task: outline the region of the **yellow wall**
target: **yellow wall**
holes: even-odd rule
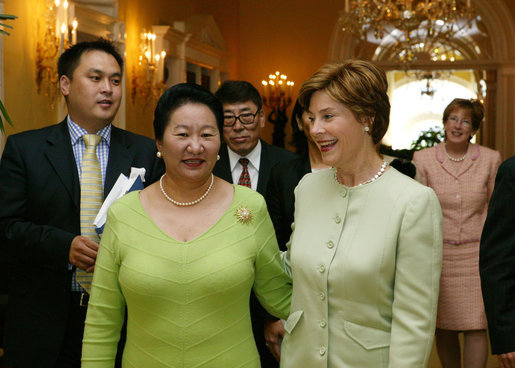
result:
[[[295,82],[294,97],[303,81],[328,60],[331,37],[343,2],[328,0],[317,2],[306,0],[287,1],[263,0],[119,0],[119,18],[126,22],[127,36],[127,129],[152,137],[152,113],[154,106],[143,107],[141,103],[133,105],[130,98],[132,68],[138,53],[139,33],[154,24],[170,24],[174,21],[187,19],[192,14],[213,14],[226,42],[229,61],[231,79],[245,79],[259,87],[262,79],[275,70],[279,70]],[[49,99],[36,93],[35,72],[36,26],[42,15],[42,8],[45,0],[5,0],[4,12],[18,15],[19,19],[11,23],[16,27],[10,36],[4,36],[5,84],[5,102],[16,128],[7,127],[7,134],[47,125],[63,118],[50,108]],[[511,126],[511,106],[506,97],[499,106],[496,117],[500,122],[497,128],[497,145],[501,147],[506,158],[512,154],[511,140],[504,136],[513,136]],[[503,0],[511,15],[515,17],[515,1]],[[264,140],[271,141],[272,127],[267,126],[263,134]],[[510,96],[506,91],[511,83],[499,84],[504,96]],[[505,73],[511,73],[511,67],[504,67]]]
[[[301,84],[322,65],[328,61],[330,41],[334,26],[338,18],[343,2],[333,1],[323,1],[323,11],[319,2],[308,0],[287,1],[262,0],[258,1],[240,1],[240,22],[239,29],[240,37],[239,78],[247,80],[259,88],[263,79],[277,70],[286,75],[295,82],[293,91],[295,100]],[[266,141],[271,142],[273,127],[268,121],[262,136]],[[287,141],[291,139],[289,123]],[[291,115],[292,104],[287,115]]]
[[[293,8],[291,2],[277,2],[272,0],[252,1],[226,0],[194,0],[190,1],[172,0],[119,0],[119,18],[126,23],[127,36],[126,43],[127,58],[126,63],[127,78],[126,89],[127,105],[126,128],[131,131],[153,137],[152,125],[154,105],[146,106],[138,100],[133,105],[130,94],[132,69],[139,53],[139,35],[142,29],[157,24],[171,24],[175,21],[184,20],[195,13],[212,14],[223,35],[226,44],[230,67],[229,78],[248,80],[259,88],[262,79],[275,70],[279,70],[295,81],[294,98],[303,81],[328,59],[329,41],[338,16],[339,4],[328,1],[322,12],[314,1],[306,0],[297,0]],[[5,47],[5,102],[16,128],[7,128],[7,134],[40,127],[58,121],[57,112],[49,107],[49,99],[36,93],[35,73],[36,25],[42,15],[44,0],[6,0],[4,12],[20,16],[14,23],[15,28],[10,37],[4,37]],[[265,140],[271,141],[272,127],[268,126],[262,135]]]
[[[153,129],[152,125],[155,103],[145,104],[140,100],[136,99],[134,105],[130,97],[130,89],[132,84],[130,78],[139,53],[139,37],[143,28],[149,29],[151,25],[171,24],[175,21],[183,21],[193,14],[210,14],[214,16],[215,20],[221,31],[226,42],[227,51],[230,57],[229,64],[231,68],[231,77],[235,78],[234,70],[238,68],[238,11],[237,0],[223,0],[215,2],[207,0],[188,1],[172,0],[154,0],[152,8],[148,6],[149,0],[120,0],[120,18],[126,22],[127,36],[126,42],[127,60],[127,109],[126,128],[131,131],[153,137]]]
[[[127,101],[126,128],[131,131],[153,137],[152,127],[154,104],[147,106],[137,100],[133,105],[130,96],[132,69],[139,54],[139,36],[143,28],[150,29],[151,25],[171,24],[175,21],[184,21],[191,15],[199,13],[212,14],[221,30],[228,50],[230,70],[230,77],[235,79],[238,68],[238,0],[221,0],[224,6],[216,6],[213,1],[205,0],[184,1],[180,0],[119,0],[119,18],[126,23],[127,36],[126,43],[126,69],[127,73],[126,94]],[[57,109],[51,109],[49,98],[37,92],[35,77],[36,34],[38,21],[43,19],[45,0],[5,0],[4,13],[18,15],[18,20],[9,23],[15,27],[10,36],[4,36],[5,84],[4,88],[5,96],[4,102],[16,128],[6,127],[6,135],[50,125],[63,118],[57,116]]]
[[[239,49],[240,45],[239,28],[240,21],[239,10],[239,0],[197,0],[196,14],[209,14],[213,15],[218,26],[222,34],[224,39],[229,60],[229,79],[237,79],[239,74]]]
[[[57,122],[57,111],[51,109],[48,98],[43,95],[38,94],[36,90],[35,73],[36,37],[37,20],[41,18],[43,9],[41,0],[6,0],[4,6],[4,13],[17,15],[18,19],[9,22],[14,28],[9,36],[4,36],[4,76],[5,84],[4,89],[5,97],[4,101],[15,128],[7,126],[6,131],[7,135],[26,130],[42,127]]]
[[[154,25],[166,23],[170,24],[174,21],[181,20],[194,12],[193,2],[188,1],[170,0],[152,0],[153,6],[148,6],[149,0],[120,0],[119,15],[122,21],[125,21],[127,34],[126,43],[126,65],[127,77],[126,92],[127,102],[126,129],[136,133],[146,135],[152,137],[153,133],[152,122],[155,103],[145,104],[140,100],[136,99],[133,105],[130,94],[132,84],[130,78],[139,53],[140,34],[144,28],[148,30]]]

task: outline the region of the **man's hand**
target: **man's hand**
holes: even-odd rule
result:
[[[266,344],[271,353],[278,362],[280,361],[280,345],[279,345],[283,338],[285,333],[285,329],[280,319],[276,321],[265,321],[264,330],[264,335],[266,342]]]
[[[83,236],[76,236],[72,241],[70,249],[69,258],[69,262],[73,265],[88,272],[93,272],[98,250],[99,244]]]
[[[511,352],[510,352],[498,355],[499,365],[500,363],[500,368],[515,368],[515,351]]]

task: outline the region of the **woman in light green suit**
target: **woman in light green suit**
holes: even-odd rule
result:
[[[286,332],[282,346],[281,368],[309,367],[362,368],[368,367],[413,368],[426,366],[430,355],[434,333],[441,267],[442,239],[442,215],[438,200],[434,192],[388,166],[377,153],[376,146],[388,128],[390,106],[387,95],[387,82],[384,72],[367,61],[351,60],[344,63],[323,66],[302,85],[299,99],[310,115],[310,132],[322,153],[324,163],[334,167],[329,170],[306,175],[295,190],[295,216],[294,229],[284,261],[293,278],[291,313],[285,324]]]

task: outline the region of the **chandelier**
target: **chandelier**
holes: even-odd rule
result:
[[[435,61],[434,49],[446,45],[450,45],[454,39],[465,34],[466,29],[471,28],[476,18],[476,11],[471,7],[470,0],[345,0],[345,11],[342,21],[342,31],[349,32],[360,39],[375,43],[379,40],[391,45],[395,55],[395,60],[407,65],[413,61],[427,59]]]
[[[268,76],[268,81],[264,80],[262,82],[262,99],[265,106],[271,110],[268,116],[268,120],[274,125],[274,131],[272,136],[273,144],[280,147],[284,147],[284,140],[285,136],[284,129],[288,120],[286,113],[286,109],[292,103],[292,90],[295,82],[288,80],[286,75],[282,74],[277,70],[275,73]]]
[[[290,104],[292,100],[291,96],[292,94],[292,89],[294,82],[287,80],[287,76],[278,71],[273,74],[268,75],[269,81],[263,80],[262,82],[263,90],[263,94],[262,96],[264,104],[273,111],[285,110]]]

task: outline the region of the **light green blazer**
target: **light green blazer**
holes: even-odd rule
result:
[[[433,343],[441,267],[442,245],[442,212],[434,191],[391,168],[375,182],[361,186],[348,188],[337,183],[334,178],[334,169],[306,175],[295,190],[295,220],[288,250],[282,257],[293,278],[293,290],[291,313],[285,325],[286,333],[282,346],[281,368],[309,367],[360,368],[411,368],[426,367]]]

